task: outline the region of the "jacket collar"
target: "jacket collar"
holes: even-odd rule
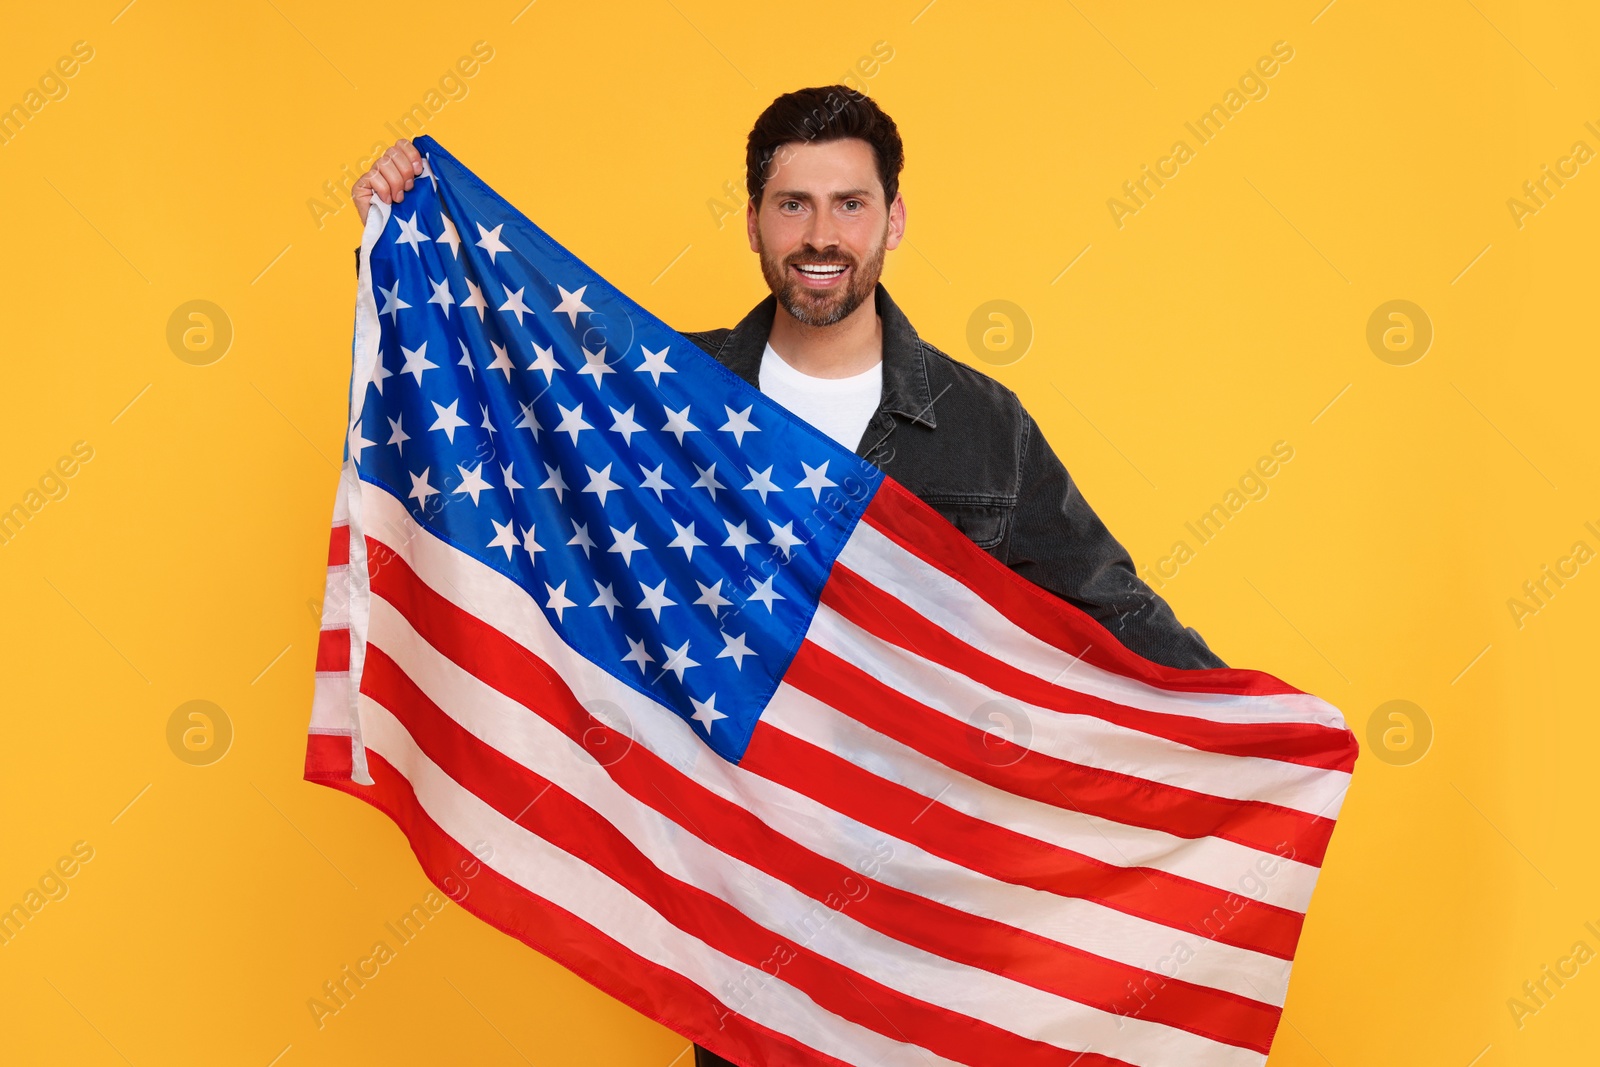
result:
[[[883,365],[883,395],[879,406],[881,411],[887,411],[934,428],[936,423],[923,346],[914,328],[880,282],[875,289],[875,306],[882,323]],[[768,295],[747,314],[726,337],[718,355],[720,361],[747,382],[759,387],[759,368],[776,314],[776,296]]]

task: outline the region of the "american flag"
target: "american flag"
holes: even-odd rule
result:
[[[1133,655],[1086,615],[1020,579],[881,472],[772,402],[603,280],[425,136],[426,172],[400,204],[372,204],[361,253],[346,459],[337,492],[305,776],[370,802],[402,828],[427,875],[470,911],[679,1033],[742,1065],[1261,1065],[1271,1047],[1306,911],[1358,750],[1337,709],[1268,675],[1247,670],[1173,671]]]

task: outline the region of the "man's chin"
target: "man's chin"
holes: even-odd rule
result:
[[[796,286],[787,286],[779,295],[780,302],[792,317],[804,325],[820,327],[833,325],[847,317],[865,301],[865,296],[849,292],[817,294]]]

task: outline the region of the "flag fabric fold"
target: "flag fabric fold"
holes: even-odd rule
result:
[[[1262,672],[1169,670],[1132,654],[1087,616],[1017,577],[896,483],[738,379],[553,241],[427,136],[420,139],[427,169],[400,204],[373,203],[361,250],[346,454],[335,503],[305,776],[370,802],[402,828],[428,877],[467,909],[675,1031],[747,1067],[929,1064],[1260,1065],[1277,1028],[1306,911],[1358,750],[1337,709]]]

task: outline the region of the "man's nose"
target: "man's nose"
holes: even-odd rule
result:
[[[830,212],[818,212],[813,214],[812,218],[805,234],[805,240],[811,251],[823,252],[835,249],[840,245],[840,231],[836,221]]]

